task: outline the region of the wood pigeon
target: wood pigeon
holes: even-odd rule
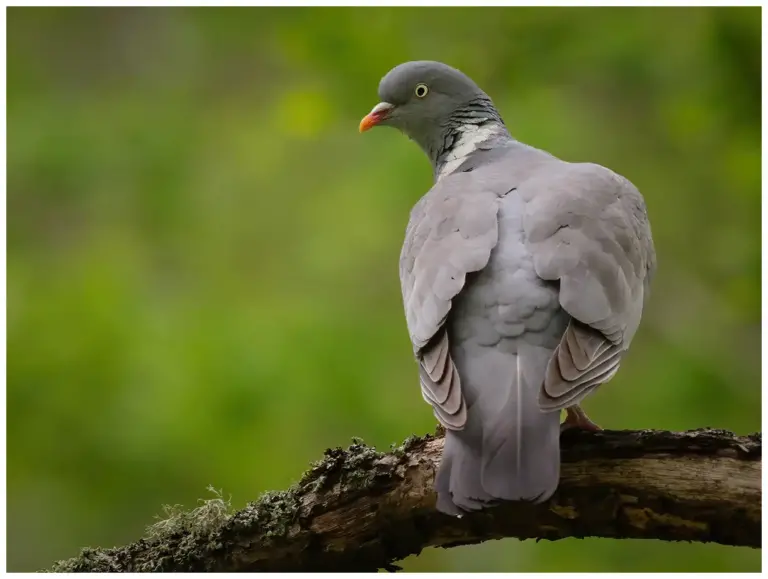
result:
[[[486,508],[503,500],[545,501],[558,486],[560,463],[560,410],[568,411],[564,426],[598,429],[580,408],[578,403],[616,373],[638,327],[656,265],[655,252],[643,196],[627,179],[598,164],[567,162],[513,139],[489,96],[462,72],[439,62],[419,61],[400,64],[384,76],[377,90],[381,101],[360,123],[361,132],[376,126],[394,126],[418,144],[431,161],[435,184],[412,209],[400,258],[400,275],[407,326],[418,365],[421,393],[446,431],[444,452],[435,483],[438,510],[455,515]]]

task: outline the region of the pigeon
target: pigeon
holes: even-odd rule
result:
[[[598,164],[565,161],[513,138],[489,96],[462,72],[440,62],[416,61],[398,65],[383,77],[377,90],[381,101],[360,122],[361,133],[375,126],[395,127],[420,146],[432,164],[434,185],[412,208],[400,257],[399,271],[407,326],[417,363],[421,393],[445,431],[444,451],[435,480],[438,511],[457,516],[495,506],[503,501],[545,502],[554,494],[560,478],[560,434],[563,428],[599,429],[580,408],[581,400],[615,376],[637,330],[657,263],[645,202],[637,188],[624,177]],[[567,411],[561,426],[561,411]]]

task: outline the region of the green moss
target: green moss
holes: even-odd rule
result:
[[[318,483],[321,487],[326,477],[323,473],[325,469],[325,459],[312,462],[307,470],[303,472],[299,480],[298,485],[300,487],[310,486],[310,490],[315,491],[320,490]],[[326,454],[330,451],[326,450]]]
[[[286,491],[272,491],[264,493],[253,506],[253,519],[258,522],[264,537],[270,538],[283,536],[287,535],[291,525],[295,520],[300,504],[297,498],[297,487],[292,487]]]
[[[87,547],[82,549],[79,556],[70,559],[57,561],[47,572],[60,573],[95,572],[116,572],[114,558],[109,554],[99,549]]]
[[[353,436],[352,443],[347,449],[337,448],[327,449],[322,460],[313,463],[309,469],[304,472],[298,484],[304,490],[308,490],[312,492],[320,492],[338,481],[354,490],[364,488],[371,482],[372,473],[370,467],[377,460],[384,456],[374,448],[366,445],[362,439]]]
[[[368,490],[387,467],[380,461],[385,455],[354,437],[348,449],[336,448],[326,450],[322,459],[311,464],[309,469],[303,473],[298,483],[286,490],[267,492],[238,512],[232,513],[231,500],[224,498],[222,491],[209,486],[212,498],[200,500],[200,506],[188,511],[180,505],[166,505],[155,523],[147,527],[144,539],[133,545],[143,551],[150,544],[154,554],[151,561],[133,561],[132,570],[147,571],[160,571],[179,567],[177,559],[182,558],[189,563],[196,561],[206,553],[219,549],[231,533],[236,535],[247,528],[255,532],[265,544],[273,544],[287,538],[298,523],[302,505],[300,498],[308,492],[319,493],[337,484],[343,487],[345,493]],[[56,563],[51,570],[58,572],[74,572],[90,570],[113,571],[124,570],[120,550],[106,550],[84,549],[78,557]],[[397,455],[403,455],[424,439],[412,435],[401,445],[392,450]]]
[[[399,445],[391,444],[391,454],[399,458],[404,456],[413,450],[416,446],[421,444],[424,442],[443,435],[444,431],[439,425],[434,435],[428,434],[422,437],[411,435],[404,440],[402,444]]]
[[[215,495],[212,499],[200,499],[200,506],[190,511],[185,510],[179,505],[164,505],[163,509],[165,514],[165,518],[157,517],[158,521],[146,528],[146,539],[159,539],[180,533],[186,532],[196,535],[207,535],[221,527],[228,519],[232,510],[231,499],[224,499],[222,491],[209,486],[207,490]]]

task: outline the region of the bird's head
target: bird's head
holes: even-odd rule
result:
[[[376,126],[390,126],[398,129],[421,146],[431,158],[444,144],[447,136],[462,124],[477,124],[490,120],[500,120],[491,100],[471,79],[461,72],[443,63],[431,61],[413,61],[398,65],[385,75],[379,85],[378,94],[381,101],[362,120],[359,128],[362,133]]]

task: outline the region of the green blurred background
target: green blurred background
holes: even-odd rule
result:
[[[357,122],[377,101],[377,82],[394,64],[413,59],[440,59],[464,70],[491,94],[515,137],[567,159],[599,162],[629,177],[646,196],[659,258],[651,304],[621,373],[585,405],[593,419],[607,428],[686,429],[711,425],[744,433],[760,430],[760,8],[236,9],[10,9],[8,13],[8,568],[15,571],[40,569],[87,546],[111,546],[136,540],[165,503],[194,506],[212,483],[241,507],[263,491],[288,487],[326,447],[346,446],[354,435],[380,448],[435,428],[432,413],[421,398],[402,311],[397,266],[408,211],[431,184],[430,166],[416,146],[390,128],[358,135]],[[430,550],[404,561],[406,570],[528,571],[757,571],[760,552],[719,546],[591,539],[533,543],[511,539],[449,550]]]

